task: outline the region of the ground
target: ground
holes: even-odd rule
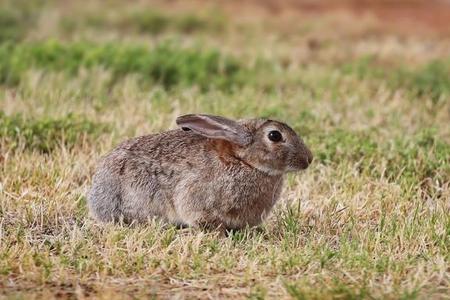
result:
[[[450,20],[450,3],[443,1],[219,1],[215,2],[195,1],[10,1],[0,1],[0,299],[74,298],[125,299],[145,298],[258,299],[445,299],[450,293]],[[211,113],[236,118],[262,116],[286,121],[301,135],[314,154],[315,160],[307,171],[289,176],[280,201],[263,226],[222,235],[190,228],[180,229],[156,221],[143,225],[99,224],[89,217],[85,199],[98,158],[125,138],[175,128],[175,116],[193,112]]]

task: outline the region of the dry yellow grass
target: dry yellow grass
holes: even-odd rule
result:
[[[222,15],[219,21],[205,11],[167,10],[167,5],[156,6],[156,15],[144,15],[142,23],[136,23],[135,13],[144,11],[142,3],[98,2],[89,5],[73,2],[63,5],[51,1],[34,10],[36,22],[14,41],[13,46],[35,47],[36,41],[52,39],[70,45],[77,41],[93,42],[84,47],[93,54],[99,44],[156,46],[168,39],[174,39],[180,52],[198,46],[234,57],[246,72],[232,87],[214,86],[205,89],[182,81],[169,88],[157,82],[141,82],[149,73],[126,72],[112,82],[118,67],[111,62],[109,69],[100,63],[91,68],[84,65],[75,72],[43,63],[16,70],[20,76],[16,83],[3,81],[1,69],[9,63],[12,50],[0,58],[0,200],[0,299],[76,298],[119,299],[153,298],[250,299],[406,299],[419,298],[446,299],[450,293],[450,86],[448,75],[450,41],[447,37],[404,35],[383,31],[372,34],[379,26],[376,20],[369,18],[362,22],[337,14],[310,17],[294,22],[296,15],[284,18],[248,15],[232,16],[215,7],[207,8]],[[89,218],[85,197],[97,159],[119,142],[129,137],[173,128],[175,116],[189,112],[205,112],[235,117],[270,116],[283,120],[295,127],[315,153],[315,161],[306,172],[289,177],[279,204],[261,228],[231,233],[227,237],[194,229],[177,229],[158,222],[137,226],[99,224]],[[10,3],[1,9],[28,10],[27,2],[21,6]],[[94,126],[89,132],[72,124],[79,119],[82,126]],[[170,24],[155,31],[158,22]],[[69,7],[77,14],[70,20]],[[185,24],[184,14],[194,19]],[[20,113],[24,121],[14,119]]]

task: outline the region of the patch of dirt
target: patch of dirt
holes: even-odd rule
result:
[[[375,16],[384,25],[385,29],[399,30],[403,32],[414,33],[432,32],[445,35],[450,34],[450,0],[343,0],[309,0],[246,0],[242,1],[226,1],[230,4],[231,2],[237,8],[242,5],[250,5],[255,7],[262,8],[268,13],[274,15],[282,15],[287,12],[290,13],[300,12],[298,13],[317,14],[328,13],[340,11],[348,12],[356,16],[371,15]]]

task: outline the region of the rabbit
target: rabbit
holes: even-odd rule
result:
[[[292,128],[282,122],[266,119],[250,119],[236,121],[219,116],[200,114],[188,114],[177,118],[176,123],[181,128],[160,133],[137,137],[124,142],[102,158],[94,176],[92,187],[88,193],[87,199],[91,214],[98,220],[108,222],[141,223],[156,217],[170,223],[184,227],[220,228],[230,230],[257,226],[263,221],[279,198],[285,173],[307,169],[313,158],[312,153]]]

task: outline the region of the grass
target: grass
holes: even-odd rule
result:
[[[90,43],[84,43],[64,44],[57,41],[51,40],[43,43],[14,45],[5,43],[0,49],[0,83],[15,85],[19,84],[24,72],[31,68],[42,69],[49,71],[63,71],[75,76],[82,69],[89,69],[97,67],[101,67],[111,71],[114,79],[130,74],[139,74],[144,80],[159,84],[167,88],[177,85],[197,85],[204,89],[214,85],[226,88],[230,88],[234,85],[239,83],[239,75],[241,68],[237,61],[230,57],[223,57],[217,50],[182,49],[168,42],[163,42],[151,50],[141,46],[107,44],[98,46]]]
[[[25,119],[20,115],[7,116],[0,111],[0,132],[8,148],[22,151],[25,150],[35,150],[42,153],[48,153],[53,151],[60,147],[70,150],[77,144],[82,144],[84,139],[90,135],[93,139],[108,128],[103,124],[97,124],[82,118],[78,118],[70,114],[64,118],[58,119],[45,118],[36,120],[30,119]]]
[[[0,43],[7,42],[16,42],[23,39],[31,28],[36,25],[36,19],[37,17],[35,12],[39,6],[43,4],[42,1],[35,1],[31,4],[21,0],[13,2],[14,1],[5,0],[0,3]]]
[[[450,168],[450,145],[436,137],[437,130],[425,128],[419,132],[409,137],[399,136],[395,137],[387,143],[382,140],[376,141],[376,130],[369,130],[362,132],[355,132],[338,129],[333,132],[316,134],[315,139],[326,140],[316,146],[316,157],[324,164],[336,165],[337,162],[358,162],[358,172],[363,173],[369,173],[370,177],[384,176],[387,180],[398,183],[404,183],[410,186],[415,186],[431,177],[439,186],[443,183],[449,182]],[[385,162],[384,166],[379,162]]]
[[[177,14],[169,13],[153,8],[133,10],[126,10],[122,13],[117,15],[98,14],[95,10],[77,17],[68,17],[60,20],[60,24],[66,34],[73,34],[80,30],[87,29],[107,30],[111,28],[123,34],[135,34],[155,36],[173,32],[182,34],[209,33],[219,33],[225,29],[225,22],[223,16],[218,15],[218,12]],[[215,17],[209,16],[212,13]]]
[[[390,85],[393,90],[402,88],[410,91],[413,98],[422,98],[422,96],[429,98],[434,102],[445,101],[450,95],[450,58],[446,57],[439,59],[433,60],[417,68],[413,69],[403,66],[395,68],[390,68],[379,66],[374,62],[374,57],[370,56],[365,56],[353,62],[342,65],[343,74],[356,74],[360,79],[365,77],[373,79],[384,80],[388,79]]]
[[[243,18],[223,11],[226,33],[214,29],[214,16],[202,17],[200,6],[174,12],[162,5],[150,11],[144,3],[97,2],[93,7],[69,1],[68,7],[49,0],[37,8],[5,6],[7,10],[33,11],[35,25],[22,27],[22,22],[10,22],[21,29],[0,41],[0,299],[63,298],[133,299],[139,298],[324,299],[445,299],[450,292],[450,126],[450,110],[448,52],[442,51],[450,41],[447,37],[427,36],[427,47],[422,36],[411,35],[402,39],[393,31],[382,30],[378,35],[365,35],[375,29],[360,20],[347,20],[319,15],[302,17],[302,24],[278,16]],[[174,128],[176,116],[191,112],[213,113],[236,118],[262,116],[286,121],[301,134],[314,153],[316,159],[306,172],[288,176],[281,200],[262,227],[233,232],[226,237],[190,228],[180,229],[155,221],[145,225],[98,224],[89,217],[85,195],[99,157],[128,137]],[[68,10],[77,12],[77,23],[68,29],[60,25]],[[140,29],[140,22],[163,27],[159,29]],[[202,25],[177,25],[184,20],[188,24],[201,24],[196,18],[207,21]],[[312,37],[320,39],[312,51],[310,46]],[[123,15],[114,15],[111,11],[122,8]],[[139,13],[144,21],[134,18]]]

